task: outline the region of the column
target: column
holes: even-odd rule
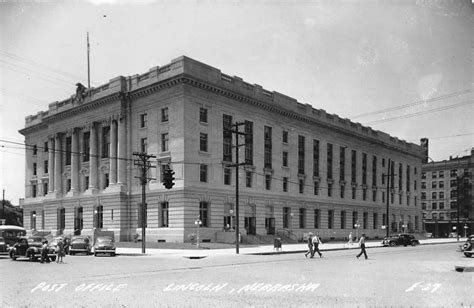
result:
[[[127,159],[126,150],[126,120],[125,116],[121,116],[118,121],[118,163],[117,161],[118,167],[118,184],[126,184],[126,168],[127,164],[126,157]]]
[[[98,189],[98,152],[97,127],[97,123],[92,123],[90,133],[90,162],[89,160],[90,165],[89,170],[90,168],[90,180],[89,189],[91,190]]]
[[[110,160],[109,158],[110,166],[110,184],[116,184],[117,182],[117,147],[118,143],[117,136],[117,122],[118,121],[114,120],[111,122],[110,133]]]
[[[78,128],[74,128],[72,134],[71,157],[71,192],[74,193],[78,193],[79,191],[79,130]]]
[[[54,192],[55,188],[55,179],[54,181],[55,173],[54,174],[55,168],[54,169],[55,160],[54,162],[55,154],[55,144],[54,137],[50,137],[49,140],[50,145],[48,151],[48,173],[49,181],[48,186],[49,190],[48,193],[53,192]]]
[[[57,193],[61,193],[62,191],[62,174],[61,176],[62,170],[62,135],[61,133],[57,133],[55,137],[55,148],[54,153],[55,151],[54,160],[54,173],[55,171],[54,182],[55,192]]]

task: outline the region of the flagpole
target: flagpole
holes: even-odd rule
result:
[[[87,31],[87,58],[88,74],[88,89],[90,89],[90,60],[89,56],[90,52],[89,37],[89,33]]]

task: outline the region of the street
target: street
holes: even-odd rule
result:
[[[3,276],[1,307],[89,307],[93,306],[110,307],[158,307],[162,306],[215,307],[270,306],[274,307],[301,306],[307,307],[314,306],[473,306],[474,272],[459,273],[454,270],[454,266],[474,266],[474,259],[465,257],[457,251],[458,243],[447,244],[367,249],[369,260],[355,259],[359,249],[332,251],[323,251],[323,258],[306,259],[302,254],[212,256],[200,259],[160,256],[119,256],[115,257],[67,256],[62,264],[43,264],[26,261],[12,261],[6,257],[0,258],[0,270]]]

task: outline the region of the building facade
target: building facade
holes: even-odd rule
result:
[[[78,93],[67,100],[50,104],[48,110],[26,118],[25,128],[20,131],[26,138],[26,195],[22,203],[25,226],[38,230],[50,230],[56,233],[89,234],[95,228],[113,230],[119,240],[130,240],[137,234],[141,234],[141,191],[139,170],[134,164],[133,152],[145,152],[156,156],[146,191],[146,240],[176,242],[188,241],[189,235],[196,232],[195,219],[201,219],[200,236],[203,240],[218,241],[223,229],[235,225],[235,166],[235,137],[228,131],[236,121],[243,135],[239,140],[239,163],[246,162],[239,169],[239,227],[244,236],[286,234],[300,238],[308,231],[317,232],[324,238],[345,238],[350,233],[365,233],[370,237],[383,237],[388,226],[391,232],[422,232],[420,190],[422,150],[419,145],[412,144],[299,102],[294,99],[222,73],[217,69],[186,57],[179,57],[166,66],[152,68],[145,74],[116,78],[102,86]],[[168,191],[161,183],[161,169],[169,165],[175,173],[175,186]],[[386,210],[387,199],[389,203],[389,216]]]
[[[423,211],[423,219],[426,231],[431,233],[436,237],[446,237],[453,233],[457,233],[461,236],[472,234],[474,232],[473,189],[472,187],[474,170],[474,147],[470,155],[461,157],[452,157],[448,160],[427,162],[422,165],[421,196],[421,203]]]

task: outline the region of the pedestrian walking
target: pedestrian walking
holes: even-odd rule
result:
[[[312,241],[313,235],[310,231],[310,233],[308,233],[307,240],[308,250],[305,254],[306,259],[307,258],[309,254],[311,257],[313,254],[313,245]]]
[[[363,253],[365,257],[365,259],[369,259],[368,258],[365,247],[365,237],[366,237],[365,233],[360,237],[359,244],[359,245],[361,249],[360,253],[356,256],[357,260]]]
[[[62,238],[58,240],[58,245],[57,259],[57,263],[63,262],[63,258],[65,254],[64,247],[64,243],[62,239]]]
[[[313,250],[311,256],[311,258],[313,258],[315,253],[317,252],[319,254],[320,258],[322,257],[322,253],[319,250],[319,244],[323,244],[322,243],[318,235],[314,235],[313,239],[312,237]]]
[[[347,244],[348,246],[352,246],[353,244],[353,237],[352,232],[350,232]]]
[[[44,263],[45,262],[50,263],[50,260],[48,254],[48,241],[44,239],[42,247],[40,263]]]

